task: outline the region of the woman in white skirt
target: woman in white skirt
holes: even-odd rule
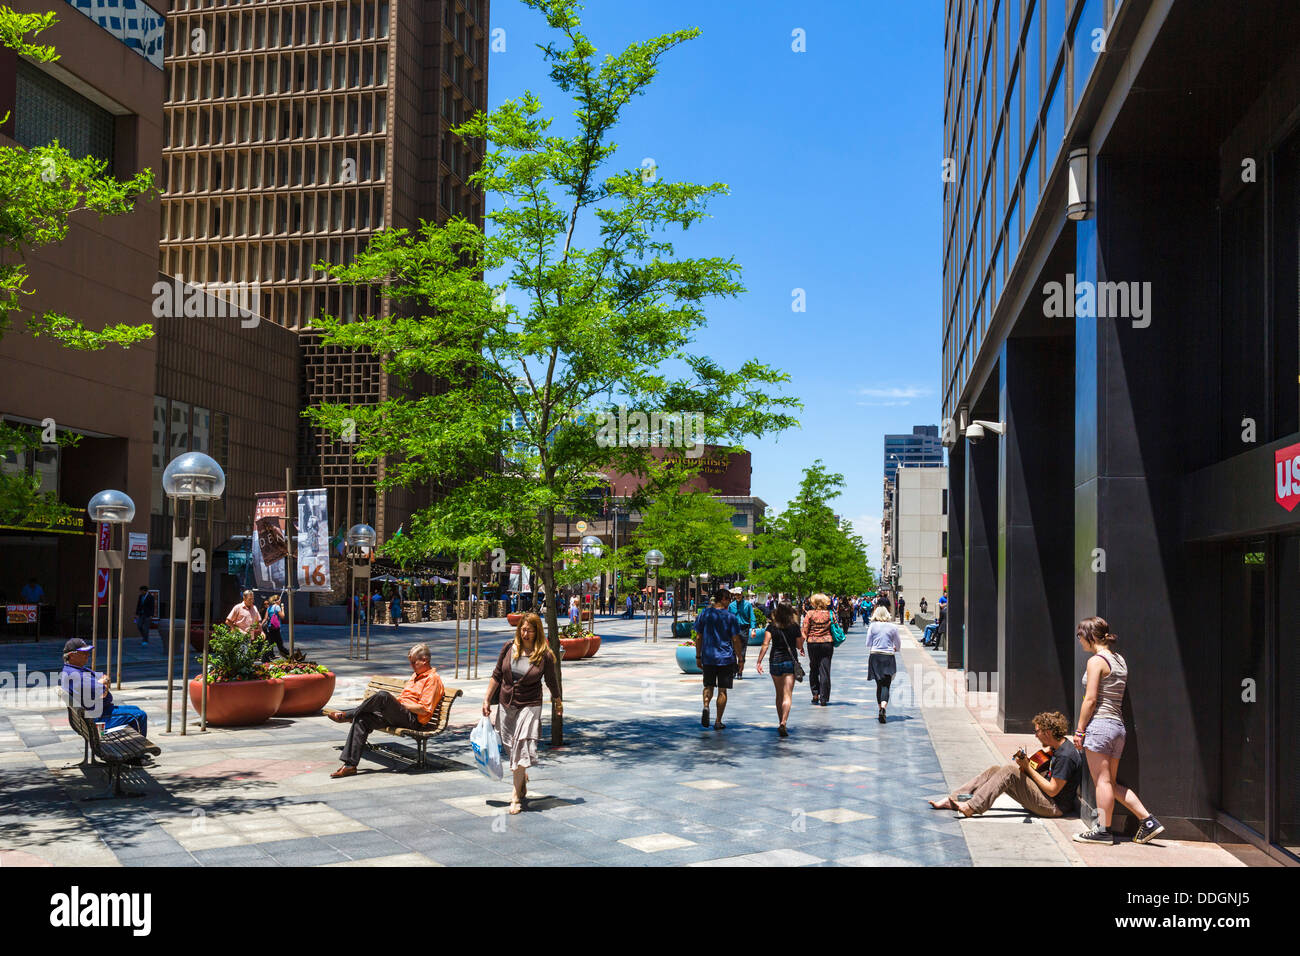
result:
[[[509,756],[514,790],[509,812],[514,815],[521,811],[526,797],[527,769],[536,763],[541,726],[542,682],[550,689],[556,713],[562,715],[562,703],[558,689],[555,657],[543,636],[543,625],[537,613],[527,613],[521,620],[513,642],[502,648],[488,685],[481,713],[491,718],[491,705],[499,704],[495,725]]]

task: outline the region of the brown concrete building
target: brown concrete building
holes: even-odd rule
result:
[[[247,472],[265,482],[291,456],[298,487],[328,487],[332,524],[370,521],[385,541],[419,504],[422,498],[409,492],[375,493],[382,466],[356,465],[345,445],[304,424],[299,408],[328,401],[373,402],[385,399],[391,386],[374,360],[322,347],[311,321],[323,312],[345,318],[385,313],[389,306],[375,290],[343,288],[312,267],[317,262],[349,263],[374,232],[385,227],[417,227],[420,220],[443,221],[456,213],[483,224],[484,197],[465,182],[481,161],[482,144],[464,144],[447,130],[486,106],[488,0],[326,0],[249,3],[172,0],[168,20],[161,271],[199,286],[238,285],[252,296],[264,322],[294,332],[299,350],[293,374],[279,361],[281,339],[268,330],[236,328],[229,356],[259,351],[251,331],[274,343],[267,368],[253,374],[274,376],[276,385],[253,401],[226,379],[202,373],[215,387],[203,406],[230,416],[231,435],[239,436],[244,418],[260,437],[231,451],[265,458]],[[201,348],[164,349],[158,388],[170,400],[203,362]],[[278,387],[293,379],[298,393],[287,403]]]
[[[109,0],[87,14],[71,4],[10,0],[9,6],[25,14],[56,9],[59,22],[35,39],[55,47],[61,58],[53,64],[36,64],[0,48],[0,114],[11,114],[0,130],[0,146],[42,147],[57,138],[74,156],[94,155],[109,162],[112,173],[123,178],[161,163],[163,86],[161,5],[152,8],[137,0]],[[40,476],[44,490],[56,490],[61,500],[82,510],[92,495],[108,487],[126,491],[138,505],[131,531],[148,531],[151,472],[149,427],[157,351],[155,342],[97,352],[78,352],[26,335],[20,315],[0,343],[0,417],[33,424],[52,418],[59,429],[81,434],[79,446],[8,457],[2,467]],[[27,253],[33,295],[23,305],[34,311],[55,310],[85,322],[91,329],[118,322],[137,324],[152,321],[151,288],[156,279],[160,202],[140,201],[132,214],[102,220],[94,216],[76,216],[64,242]],[[9,601],[19,601],[19,590],[29,577],[36,577],[52,610],[45,629],[70,629],[75,606],[90,602],[93,536],[83,521],[56,530],[0,529],[0,587]],[[146,581],[146,561],[127,561],[126,582],[128,596]]]

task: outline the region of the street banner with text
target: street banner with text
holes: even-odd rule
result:
[[[263,590],[282,590],[286,587],[287,579],[286,557],[288,553],[287,540],[285,533],[286,513],[286,494],[282,492],[257,493],[254,520],[254,532],[251,545],[254,576],[256,587]]]
[[[331,590],[330,573],[330,540],[326,489],[302,489],[298,494],[297,525],[298,529],[297,568],[299,580],[299,590],[310,592],[327,592]]]

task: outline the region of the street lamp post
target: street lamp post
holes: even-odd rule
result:
[[[92,593],[92,648],[96,644],[99,572],[104,569],[108,576],[106,595],[106,640],[108,649],[105,672],[112,681],[113,669],[113,657],[112,571],[118,570],[117,660],[116,680],[119,691],[121,687],[121,665],[125,591],[124,570],[127,537],[126,527],[135,517],[135,506],[131,498],[121,491],[105,490],[95,495],[87,505],[87,514],[96,524],[96,541]],[[109,548],[99,548],[103,525],[110,525]],[[114,525],[120,526],[120,549],[115,552],[112,547],[112,529]]]
[[[589,555],[598,559],[603,555],[603,543],[600,538],[592,535],[587,535],[582,538],[580,544],[582,554],[585,556]],[[589,620],[589,633],[594,634],[594,625],[595,609],[593,604],[591,616]],[[581,608],[580,610],[580,620],[581,618]]]
[[[223,495],[226,481],[224,471],[214,459],[200,452],[192,451],[175,457],[164,470],[162,481],[163,492],[173,501],[172,584],[169,607],[168,688],[168,732],[171,732],[172,707],[174,688],[175,621],[174,606],[176,544],[176,516],[180,499],[188,500],[188,534],[185,540],[186,588],[184,631],[187,641],[192,610],[192,597],[195,508],[197,500],[207,502],[207,534],[205,539],[204,582],[204,615],[200,715],[200,731],[206,731],[206,719],[209,633],[211,620],[211,554],[213,521],[213,503]],[[188,663],[183,666],[185,686],[182,690],[182,711],[181,734],[187,735],[188,711]],[[184,654],[183,661],[188,662],[188,656]]]
[[[364,522],[350,527],[346,539],[350,572],[349,579],[350,627],[349,658],[361,657],[361,634],[360,621],[357,616],[357,583],[359,579],[368,582],[370,577],[370,559],[377,537],[374,528]],[[369,651],[371,628],[371,617],[369,605],[368,583],[365,596],[361,606],[366,607],[365,660],[369,660]],[[358,563],[357,559],[361,554],[366,556],[366,562]]]
[[[649,593],[649,613],[647,617],[647,630],[651,631],[653,641],[657,643],[658,594],[657,577],[657,570],[664,562],[664,555],[656,549],[651,549],[645,553],[645,562],[647,569],[647,589]]]

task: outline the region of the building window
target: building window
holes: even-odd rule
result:
[[[48,145],[55,140],[75,159],[92,156],[112,164],[114,153],[114,116],[40,70],[23,61],[18,61],[14,117],[16,142],[29,149]]]
[[[731,520],[734,528],[748,528],[748,516],[744,513],[738,513],[733,515]]]

